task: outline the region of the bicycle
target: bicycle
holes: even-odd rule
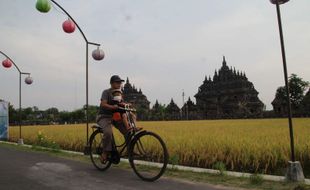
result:
[[[126,105],[125,108],[119,108],[125,111],[128,122],[130,126],[133,130],[130,132],[128,132],[124,138],[124,142],[119,145],[116,145],[114,135],[112,135],[112,151],[108,157],[107,163],[101,163],[100,158],[103,151],[103,144],[104,138],[102,130],[100,126],[96,125],[92,126],[93,132],[90,137],[90,157],[93,164],[98,170],[103,171],[109,169],[112,164],[119,164],[122,157],[123,158],[128,158],[130,165],[137,176],[143,180],[152,182],[160,178],[164,173],[166,169],[168,162],[169,157],[167,149],[165,144],[161,137],[155,133],[149,131],[143,130],[138,131],[136,125],[135,120],[132,115],[132,113],[137,111],[129,107],[129,105]]]

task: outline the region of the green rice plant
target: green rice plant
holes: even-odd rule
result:
[[[213,168],[217,162],[222,162],[227,170],[267,174],[277,173],[287,167],[287,163],[290,159],[290,150],[288,126],[286,119],[249,119],[243,120],[212,120],[190,121],[170,121],[148,122],[138,122],[137,126],[143,126],[144,130],[152,131],[160,135],[165,142],[172,157],[172,162],[176,162],[175,158],[177,158],[177,164],[196,167],[207,168]],[[55,142],[60,148],[69,150],[82,151],[86,143],[85,124],[78,124],[76,125],[27,126],[22,126],[22,136],[26,144],[36,144],[38,141],[38,135],[39,131],[45,135],[49,142]],[[310,118],[297,118],[293,120],[294,124],[296,159],[300,161],[304,167],[306,175],[310,175]],[[10,127],[10,141],[17,141],[19,137],[19,132],[18,127]],[[121,134],[114,128],[114,135],[117,142],[121,142],[123,138]],[[156,153],[156,147],[150,142],[145,142],[155,155]]]

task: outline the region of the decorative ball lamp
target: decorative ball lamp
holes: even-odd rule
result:
[[[8,59],[5,59],[2,63],[2,65],[6,68],[10,68],[12,66],[12,62]]]
[[[99,48],[99,47],[98,45],[97,49],[95,49],[92,53],[93,60],[94,59],[98,61],[103,60],[105,56],[104,51],[103,50]]]
[[[64,31],[64,32],[68,33],[72,33],[74,32],[76,27],[74,22],[70,19],[68,18],[65,22],[64,21],[62,26]]]
[[[271,0],[269,1],[273,4],[278,4],[276,3],[280,4],[278,5],[283,4],[289,1],[290,0]]]
[[[50,4],[49,0],[37,0],[36,7],[36,9],[42,13],[46,13],[49,12],[51,8],[51,4]]]
[[[25,83],[29,85],[31,85],[33,82],[33,78],[31,76],[27,76],[25,79]]]

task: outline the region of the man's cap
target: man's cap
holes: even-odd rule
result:
[[[110,80],[110,83],[117,82],[123,82],[125,81],[118,76],[119,75],[113,75]]]

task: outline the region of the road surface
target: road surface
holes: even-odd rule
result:
[[[55,157],[44,153],[23,151],[1,146],[0,147],[0,189],[17,190],[100,190],[152,190],[206,190],[226,190],[229,188],[218,187],[206,184],[190,182],[168,178],[162,178],[155,182],[146,182],[142,181],[131,171],[112,167],[107,172],[101,172],[97,170],[89,164],[62,158]]]

